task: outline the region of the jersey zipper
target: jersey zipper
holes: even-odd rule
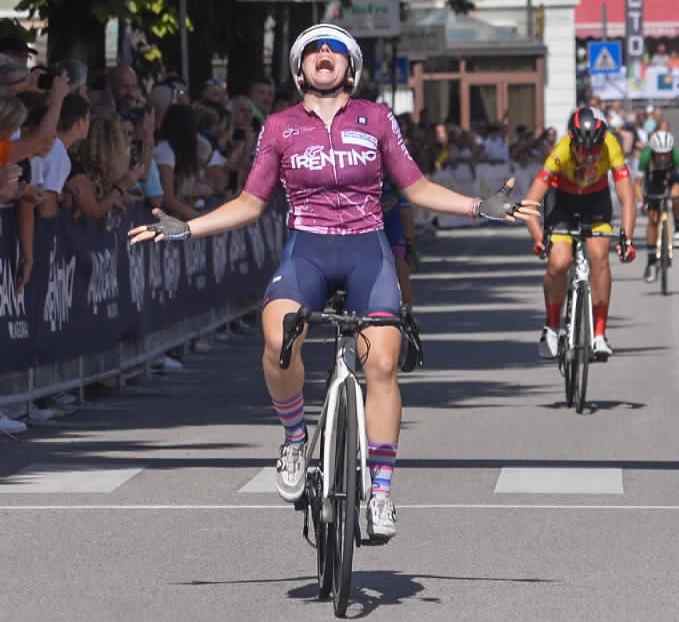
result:
[[[337,174],[333,142],[332,137],[332,125],[334,122],[334,116],[330,126],[325,125],[328,135],[331,152],[331,159],[332,165],[335,184],[335,188],[339,189],[338,178]],[[341,207],[339,197],[339,193],[337,193],[336,207],[339,208]]]

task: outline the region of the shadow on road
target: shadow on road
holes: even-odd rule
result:
[[[425,596],[426,591],[434,592],[431,587],[425,588],[422,581],[465,582],[492,583],[496,582],[524,584],[556,583],[551,579],[471,576],[449,576],[429,574],[411,574],[395,571],[355,571],[352,576],[352,592],[346,618],[351,619],[358,619],[366,617],[378,608],[391,605],[401,605],[405,600],[414,599],[429,603],[444,604],[438,596]],[[292,589],[287,593],[290,598],[303,600],[309,602],[316,602],[318,598],[318,584],[314,581],[300,587]]]

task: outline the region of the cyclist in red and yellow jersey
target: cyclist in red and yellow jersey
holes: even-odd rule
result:
[[[568,126],[568,135],[561,139],[544,163],[544,169],[536,176],[525,199],[541,201],[550,188],[554,188],[556,197],[555,209],[547,216],[545,226],[553,228],[574,228],[574,214],[580,215],[581,222],[592,225],[594,231],[611,233],[612,208],[608,172],[612,172],[616,190],[622,206],[622,231],[630,241],[633,236],[636,218],[633,187],[621,147],[614,136],[608,132],[606,123],[592,108],[580,108],[571,115]],[[561,308],[566,294],[568,270],[573,260],[571,236],[553,235],[544,282],[546,313],[546,323],[540,338],[539,353],[542,358],[554,358],[557,354]],[[612,352],[605,335],[611,289],[611,275],[608,238],[592,238],[587,240],[587,252],[590,259],[594,329],[593,351],[597,359],[605,361]],[[536,254],[541,254],[544,250],[542,227],[537,219],[528,224]],[[622,261],[632,261],[636,255],[635,247],[629,242],[624,257],[619,244],[617,249]]]

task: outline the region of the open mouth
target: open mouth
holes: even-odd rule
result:
[[[333,60],[329,57],[320,57],[316,64],[316,70],[319,71],[325,70],[326,71],[334,71],[334,64]]]

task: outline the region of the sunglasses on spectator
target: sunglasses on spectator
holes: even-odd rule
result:
[[[348,56],[349,52],[347,46],[342,42],[338,40],[327,38],[323,38],[312,42],[307,45],[304,50],[304,54],[306,54],[320,51],[324,45],[328,47],[330,51]]]

